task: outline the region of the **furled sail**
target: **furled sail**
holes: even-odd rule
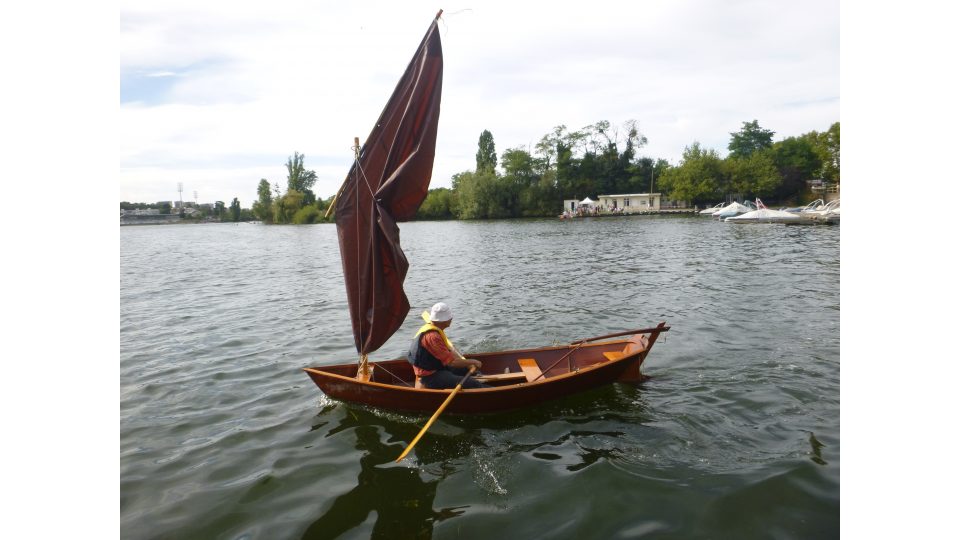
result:
[[[440,37],[437,26],[438,13],[428,30],[350,170],[335,203],[336,220],[342,262],[357,351],[363,356],[375,351],[395,333],[409,312],[410,306],[402,287],[409,265],[400,247],[398,222],[407,221],[413,217],[426,196],[432,175],[441,97],[443,63]]]

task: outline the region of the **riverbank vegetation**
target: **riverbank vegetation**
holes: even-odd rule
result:
[[[726,158],[696,142],[685,148],[680,164],[670,165],[665,159],[642,156],[638,152],[648,142],[633,120],[616,127],[605,120],[573,132],[561,125],[542,137],[534,148],[515,147],[502,152],[498,171],[493,135],[486,130],[480,135],[475,169],[453,175],[452,189],[440,188],[431,190],[417,215],[418,219],[477,219],[540,216],[553,216],[559,213],[564,199],[579,199],[607,194],[663,193],[667,199],[702,206],[729,198],[741,199],[768,198],[771,203],[796,204],[802,201],[807,193],[806,181],[816,179],[839,184],[839,121],[822,133],[815,131],[773,142],[774,132],[763,128],[755,121],[744,122],[740,131],[732,133]]]
[[[761,127],[757,120],[742,123],[740,131],[731,133],[726,156],[695,141],[684,149],[680,162],[673,166],[666,159],[643,156],[640,151],[649,141],[640,131],[636,121],[630,120],[617,127],[606,120],[573,131],[560,124],[531,147],[510,147],[498,155],[492,133],[485,129],[479,137],[475,169],[453,174],[451,188],[431,188],[416,216],[420,220],[483,219],[556,216],[562,209],[564,200],[615,194],[662,193],[667,200],[703,207],[723,200],[763,198],[770,204],[798,205],[810,197],[807,180],[820,180],[832,184],[840,184],[840,123],[835,121],[825,132],[811,132],[774,141],[775,132]],[[313,191],[318,175],[304,166],[304,155],[297,152],[288,158],[286,187],[260,179],[252,209],[242,209],[236,197],[228,209],[220,200],[213,206],[204,204],[188,215],[180,208],[182,219],[233,221],[259,220],[265,223],[306,224],[332,221],[334,216],[324,217],[334,197],[319,199]],[[169,203],[150,204],[121,202],[121,211],[160,207],[160,214],[171,214]]]

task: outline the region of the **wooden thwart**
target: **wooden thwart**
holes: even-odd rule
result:
[[[517,360],[528,382],[532,382],[541,376],[542,372],[535,359],[531,358],[525,358]]]
[[[603,353],[604,357],[611,361],[620,359],[624,356],[623,352],[608,351]]]
[[[516,380],[526,380],[525,374],[521,372],[517,372],[513,373],[507,373],[497,374],[481,375],[474,378],[478,381],[481,382],[509,381]]]

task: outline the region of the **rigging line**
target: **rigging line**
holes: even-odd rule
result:
[[[355,200],[356,238],[355,242],[357,249],[356,267],[357,271],[357,299],[356,304],[357,328],[359,335],[359,345],[358,350],[362,357],[365,346],[363,342],[363,331],[361,314],[360,312],[362,308],[360,301],[361,301],[360,286],[361,288],[360,247],[360,223],[359,200],[359,196],[355,196]],[[359,146],[355,151],[357,163],[359,169]],[[359,184],[359,177],[355,171],[355,180]]]
[[[380,367],[379,368],[388,374],[398,381],[405,385],[409,387],[414,387],[402,379],[398,377],[393,373],[377,363],[373,363],[374,368]]]
[[[448,35],[449,27],[446,22],[446,17],[456,15],[463,13],[467,11],[472,11],[472,8],[466,8],[458,11],[449,13],[443,12],[442,16],[438,16],[437,21],[439,22],[443,22],[444,30],[444,36]]]
[[[356,159],[356,166],[358,170],[362,176],[370,194],[372,199],[375,199],[375,195],[362,167],[359,160],[359,155],[358,155]],[[357,153],[359,154],[359,148]]]
[[[361,300],[361,290],[360,286],[361,278],[360,257],[359,220],[360,222],[359,201],[360,197],[356,196],[356,218],[358,223],[357,230],[357,285],[357,309],[358,327],[361,331],[361,340],[365,341],[360,346],[360,351],[363,357],[366,353],[364,352],[366,346],[365,339],[362,330]],[[357,146],[355,149],[355,162],[356,168],[359,174],[355,173],[357,180],[359,184],[359,177],[362,176],[371,196],[372,204],[375,204],[375,195],[364,172],[359,159],[361,147]]]

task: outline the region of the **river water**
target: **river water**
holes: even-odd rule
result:
[[[373,358],[399,358],[420,323],[419,312],[440,300],[451,305],[456,315],[449,336],[465,352],[541,346],[667,322],[673,328],[656,343],[643,368],[653,378],[639,387],[617,384],[522,411],[474,417],[442,416],[402,464],[392,462],[428,418],[343,404],[324,396],[300,368],[356,360],[335,227],[235,224],[120,227],[120,508],[122,538],[220,539],[355,538],[828,538],[840,535],[840,226],[735,225],[690,215],[563,220],[401,223],[401,241],[410,264],[405,289],[413,307],[403,327]]]

